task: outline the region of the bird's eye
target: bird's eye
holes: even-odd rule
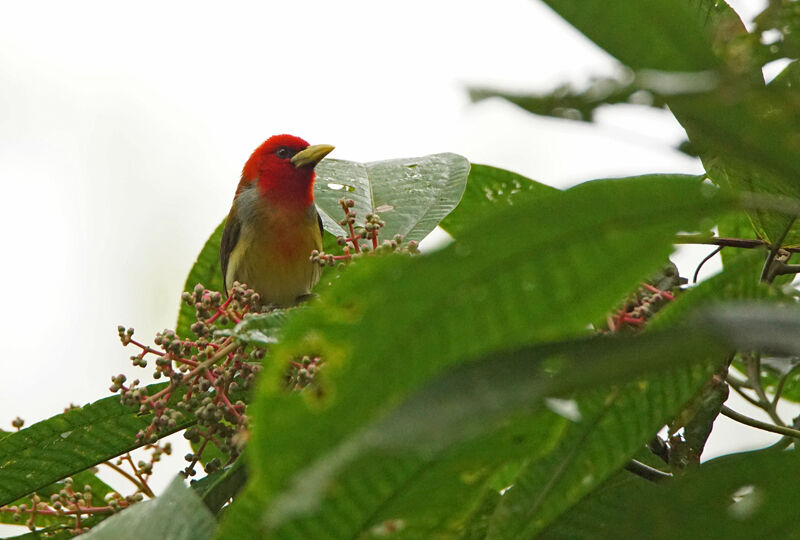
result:
[[[275,153],[277,157],[281,159],[285,159],[291,157],[292,155],[292,151],[287,147],[283,146],[279,148],[278,148]]]

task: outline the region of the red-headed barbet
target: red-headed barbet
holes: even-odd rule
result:
[[[302,139],[289,135],[272,136],[256,149],[245,164],[221,240],[220,259],[225,291],[235,282],[245,283],[261,296],[261,304],[285,307],[295,305],[310,292],[319,279],[321,267],[310,260],[312,250],[322,250],[322,222],[314,202],[315,165],[335,148],[329,145],[310,145]]]

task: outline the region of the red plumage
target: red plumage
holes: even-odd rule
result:
[[[313,182],[315,174],[313,168],[295,167],[290,161],[290,157],[309,146],[306,141],[298,137],[286,134],[271,136],[254,151],[244,166],[237,193],[252,182],[257,182],[260,193],[268,200],[278,204],[304,208],[313,203]],[[282,148],[286,148],[288,152],[286,158],[281,158],[275,153]]]

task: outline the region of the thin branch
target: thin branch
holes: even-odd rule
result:
[[[747,378],[751,387],[756,394],[759,402],[759,406],[766,412],[774,423],[785,428],[786,424],[778,415],[776,407],[767,396],[762,384],[761,375],[761,359],[759,354],[750,354],[746,355],[742,354],[742,359],[745,365]]]
[[[682,244],[701,244],[716,245],[722,247],[729,247],[750,249],[764,247],[769,247],[769,245],[763,241],[758,239],[746,239],[719,237],[696,234],[676,234],[675,243]],[[791,248],[789,250],[800,251],[800,248]]]
[[[148,497],[153,498],[156,496],[149,487],[147,483],[145,478],[141,475],[138,469],[134,463],[129,451],[122,459],[127,460],[131,467],[134,472],[135,477],[139,479],[144,488],[144,493],[148,495]]]
[[[726,406],[723,406],[720,412],[725,416],[735,421],[755,428],[779,434],[797,439],[800,439],[800,430],[790,428],[783,426],[779,426],[757,420],[746,416],[734,411]]]
[[[776,388],[774,397],[771,403],[771,408],[776,408],[781,396],[786,382],[791,374],[792,374],[793,370],[789,370],[789,371],[780,377],[778,384]]]
[[[788,221],[781,235],[771,248],[764,265],[760,280],[767,283],[771,284],[777,276],[776,270],[774,264],[777,256],[780,251],[788,252],[791,250],[781,250],[780,246],[783,242],[797,219],[797,215]]]
[[[766,448],[766,450],[784,450],[794,443],[794,439],[787,436],[783,436],[779,441],[772,445]]]
[[[748,381],[740,379],[733,375],[731,371],[729,371],[726,376],[726,382],[734,386],[741,388],[752,389]]]
[[[656,483],[669,479],[673,477],[672,473],[667,473],[655,468],[649,466],[635,459],[631,459],[625,466],[626,470],[649,481]]]
[[[765,407],[757,400],[753,398],[744,392],[743,387],[738,387],[732,384],[730,386],[742,397],[746,400],[753,405],[762,409]]]
[[[706,262],[707,262],[712,258],[723,250],[725,246],[719,246],[703,259],[698,265],[694,273],[693,279],[693,283],[697,283],[699,272]]]
[[[156,496],[149,487],[135,478],[126,471],[120,467],[109,461],[100,463],[109,467],[133,483],[136,487],[150,498],[154,498]]]
[[[797,274],[800,273],[800,265],[794,264],[790,265],[786,264],[782,261],[774,260],[770,271],[769,276],[773,279],[778,276],[783,275]]]
[[[726,382],[742,397],[755,406],[763,409],[764,408],[763,404],[743,391],[746,389],[751,389],[751,387],[745,382],[737,379],[729,374],[726,379]]]

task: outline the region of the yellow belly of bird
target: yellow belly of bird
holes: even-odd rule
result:
[[[299,297],[309,293],[319,280],[321,269],[317,264],[310,261],[311,251],[321,249],[321,237],[316,220],[299,228],[295,225],[286,225],[276,220],[266,230],[271,231],[268,236],[257,236],[252,228],[244,226],[236,246],[230,255],[226,278],[228,284],[239,281],[260,294],[262,305],[274,304],[283,307],[295,305]]]

